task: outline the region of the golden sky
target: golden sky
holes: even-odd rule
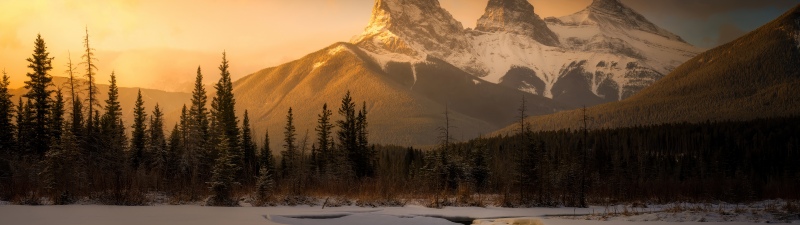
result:
[[[28,71],[26,59],[31,55],[36,34],[41,33],[54,60],[52,75],[64,76],[69,51],[74,62],[81,62],[84,28],[88,26],[91,43],[99,60],[100,83],[106,83],[112,70],[116,71],[120,86],[153,88],[177,91],[190,91],[197,66],[202,66],[207,84],[218,80],[218,66],[222,51],[227,51],[234,80],[262,69],[296,59],[339,41],[347,42],[354,36],[360,34],[368,22],[374,0],[62,0],[0,0],[0,69],[5,69],[12,78],[12,87],[21,87]],[[716,29],[729,21],[756,21],[743,27],[736,27],[733,38],[770,20],[791,6],[796,4],[797,0],[762,0],[771,11],[762,14],[740,13],[735,15],[757,15],[762,19],[712,16],[699,17],[683,16],[676,19],[675,12],[685,12],[683,0],[664,1],[634,0],[622,0],[657,24],[686,38],[691,43],[699,43],[700,38],[712,46],[717,43],[718,35],[690,37],[694,34]],[[439,0],[442,6],[466,27],[474,27],[477,20],[483,13],[487,0]],[[588,6],[592,0],[529,0],[541,17],[569,15]],[[692,27],[699,19],[717,22]],[[720,0],[706,0],[717,7]],[[740,8],[756,8],[742,3]],[[673,11],[661,10],[675,5]],[[740,12],[734,7],[731,12]],[[773,2],[781,3],[777,8]]]
[[[64,76],[69,51],[74,63],[81,61],[84,27],[88,27],[91,41],[99,60],[100,82],[105,84],[112,70],[116,71],[120,86],[134,86],[182,91],[190,89],[197,66],[202,66],[208,84],[218,78],[218,66],[222,50],[227,51],[234,80],[258,70],[295,59],[339,41],[347,41],[361,32],[368,22],[373,0],[312,0],[294,1],[272,0],[9,0],[2,0],[0,6],[0,67],[6,70],[12,78],[12,87],[21,87],[28,71],[26,59],[31,55],[36,34],[41,33],[54,60],[52,75]],[[467,27],[472,27],[483,12],[487,0],[440,0],[441,4]],[[532,0],[541,16],[568,14],[580,10],[590,1]],[[558,7],[558,2],[570,2]]]

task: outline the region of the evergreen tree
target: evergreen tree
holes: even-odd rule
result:
[[[329,170],[329,164],[332,156],[331,151],[332,152],[333,141],[331,135],[332,125],[330,121],[330,116],[332,115],[332,111],[327,108],[327,104],[323,104],[322,113],[318,115],[318,124],[316,128],[317,134],[317,146],[320,146],[316,149],[318,153],[314,161],[316,165],[315,166],[319,172],[323,174],[327,174]]]
[[[256,150],[257,146],[253,140],[252,133],[250,126],[249,116],[247,110],[245,110],[242,127],[242,141],[241,145],[244,152],[244,162],[245,174],[244,172],[246,178],[256,176],[259,168],[257,167]]]
[[[349,90],[342,99],[342,104],[338,112],[342,119],[337,121],[339,129],[337,132],[338,142],[338,150],[344,155],[346,160],[340,163],[345,163],[350,166],[352,170],[352,174],[359,174],[358,171],[359,165],[355,165],[359,157],[359,153],[357,139],[358,134],[357,127],[355,109],[355,104],[352,99]]]
[[[529,205],[532,200],[530,194],[531,191],[536,189],[532,186],[539,181],[535,178],[537,178],[535,154],[537,153],[536,148],[532,140],[532,132],[525,119],[527,116],[527,109],[525,96],[523,95],[518,109],[519,115],[518,120],[519,130],[518,137],[520,138],[519,145],[514,152],[514,165],[513,169],[514,183],[516,184],[519,194],[521,204]]]
[[[65,123],[64,116],[65,108],[65,104],[62,91],[59,89],[56,93],[56,98],[53,103],[50,121],[52,139],[57,142],[59,141],[63,132],[63,127]]]
[[[172,176],[169,178],[179,178],[178,182],[185,182],[186,178],[190,177],[191,175],[190,167],[186,161],[183,155],[184,143],[181,139],[182,135],[178,124],[176,123],[170,134],[168,138],[168,148],[169,153],[175,161],[172,162],[173,170],[167,170],[172,172]]]
[[[491,174],[489,167],[489,161],[491,161],[490,155],[488,153],[487,147],[483,138],[479,138],[476,142],[475,147],[471,149],[468,159],[471,159],[471,163],[472,167],[470,172],[471,178],[474,182],[474,186],[477,192],[482,192],[486,187]]]
[[[274,177],[275,166],[274,157],[270,148],[269,132],[267,130],[266,132],[264,142],[260,152],[259,161],[259,167],[262,168],[266,168],[269,173]],[[259,175],[264,175],[260,173],[259,173]]]
[[[52,68],[52,63],[53,57],[49,57],[44,40],[40,37],[42,36],[38,34],[36,40],[34,41],[35,47],[32,57],[27,59],[30,64],[27,66],[33,71],[26,74],[31,79],[25,82],[25,87],[29,91],[23,96],[34,101],[34,117],[32,121],[32,134],[27,137],[37,141],[33,141],[30,146],[37,157],[42,157],[49,148],[49,141],[52,135],[52,130],[50,118],[52,110],[52,103],[50,96],[54,91],[47,88],[52,85],[52,78],[49,72]]]
[[[256,182],[256,188],[255,201],[256,205],[261,206],[265,205],[271,195],[275,185],[274,178],[274,162],[272,154],[269,145],[269,135],[267,130],[265,137],[264,143],[261,149],[261,152],[259,158],[259,167],[258,176]]]
[[[295,145],[296,141],[296,130],[294,125],[293,120],[292,108],[290,107],[288,111],[287,118],[287,123],[284,130],[284,136],[285,136],[283,145],[284,149],[281,154],[282,157],[281,162],[282,173],[285,178],[293,178],[293,177],[297,171],[296,165],[298,156],[297,150]]]
[[[268,200],[272,193],[274,186],[274,181],[273,176],[270,170],[266,166],[262,166],[259,171],[259,175],[256,182],[256,189],[255,202],[257,206],[264,206]]]
[[[9,78],[4,69],[2,80],[0,80],[0,127],[3,127],[0,130],[0,157],[5,156],[9,156],[14,150],[17,141],[14,138],[15,132],[15,125],[12,121],[15,113],[14,104],[11,99],[13,95],[9,93],[10,78]]]
[[[219,68],[221,77],[215,87],[217,94],[212,100],[212,106],[216,115],[214,115],[222,134],[228,142],[232,160],[237,167],[241,169],[244,163],[243,159],[244,157],[239,141],[240,130],[238,127],[238,120],[235,113],[235,103],[230,72],[228,71],[229,67],[225,52],[223,52],[222,62]],[[237,171],[237,176],[240,177],[239,175],[241,171]]]
[[[171,164],[174,160],[168,150],[167,152],[167,144],[164,132],[163,118],[163,114],[158,104],[156,104],[151,116],[149,129],[147,130],[149,143],[147,152],[153,156],[152,163],[153,168],[163,176],[166,176],[172,166]]]
[[[207,204],[215,206],[232,206],[236,204],[236,201],[232,199],[232,190],[234,185],[236,184],[235,179],[235,174],[238,166],[233,163],[229,146],[229,142],[226,136],[222,136],[222,140],[217,147],[219,151],[220,155],[216,160],[212,172],[212,177],[209,183],[212,195]]]
[[[207,93],[204,86],[202,82],[203,78],[200,66],[197,69],[197,74],[194,89],[192,93],[192,104],[189,113],[189,115],[192,120],[192,130],[196,130],[193,135],[202,138],[207,135],[209,123],[208,118],[207,99]]]
[[[137,99],[135,103],[134,112],[134,124],[132,125],[131,152],[130,162],[132,170],[137,170],[144,159],[145,149],[147,145],[146,132],[147,127],[145,123],[147,116],[145,111],[144,104],[141,93],[141,88],[138,92]]]
[[[91,118],[92,122],[93,126],[88,126],[86,127],[87,131],[92,133],[97,134],[101,132],[101,115],[99,111],[100,110],[95,109],[93,114],[93,118]],[[87,140],[92,140],[93,142],[89,145],[93,148],[97,148],[97,137],[87,137],[86,136]],[[87,118],[87,124],[89,119],[90,120],[90,118]]]
[[[124,124],[122,120],[122,110],[120,105],[118,88],[116,82],[116,77],[114,72],[112,72],[109,86],[108,97],[106,101],[105,112],[100,120],[101,140],[103,141],[98,145],[102,147],[100,154],[103,157],[105,164],[101,165],[101,169],[108,171],[112,171],[116,172],[115,176],[119,182],[121,174],[119,169],[123,167],[124,161],[124,154],[127,141]],[[119,189],[120,182],[116,184]]]
[[[183,129],[182,136],[184,150],[182,155],[184,168],[188,169],[190,174],[194,174],[193,179],[198,179],[197,174],[208,174],[208,172],[198,170],[206,167],[199,165],[203,162],[213,162],[210,152],[211,148],[209,146],[211,136],[209,132],[209,113],[207,107],[207,93],[202,82],[203,76],[200,68],[198,65],[194,89],[192,93],[192,101],[190,109],[188,112],[188,118],[182,115],[181,125],[181,129]]]
[[[85,181],[83,174],[84,164],[80,156],[80,147],[76,138],[72,133],[70,129],[65,129],[60,139],[54,141],[51,149],[45,154],[44,167],[41,173],[44,188],[48,193],[53,203],[60,205],[73,203],[76,199],[75,197],[76,193]]]
[[[202,132],[196,132],[194,124],[189,111],[185,105],[183,105],[179,122],[176,125],[171,135],[178,135],[174,137],[170,136],[170,145],[172,149],[181,148],[174,152],[178,161],[176,166],[180,172],[180,177],[185,182],[193,184],[200,180],[206,174],[210,174],[214,161],[209,155],[211,148],[205,145],[210,141],[201,138]],[[194,200],[194,189],[192,189],[192,197]]]
[[[357,134],[356,139],[357,147],[359,154],[358,160],[356,164],[358,165],[358,177],[370,177],[374,175],[375,157],[376,155],[372,148],[369,147],[367,125],[368,127],[367,117],[366,102],[363,102],[361,111],[360,109],[356,118],[356,132]]]
[[[83,140],[83,136],[85,133],[83,125],[84,120],[83,115],[83,105],[80,98],[76,98],[73,102],[72,100],[71,123],[70,128],[72,133],[78,141],[79,143]]]
[[[17,126],[17,135],[16,140],[17,146],[17,154],[16,156],[20,157],[28,155],[31,153],[31,143],[35,140],[31,138],[33,132],[31,122],[34,116],[34,112],[33,105],[31,99],[27,99],[27,103],[23,102],[22,97],[20,97],[17,109],[18,114],[16,122]]]
[[[443,152],[447,152],[451,149],[451,145],[453,141],[452,134],[451,136],[450,129],[451,131],[452,127],[450,124],[450,115],[448,106],[446,103],[444,115],[445,119],[444,123],[445,122],[444,126],[439,127],[438,129],[440,133],[438,139],[439,137],[439,146],[442,150]]]

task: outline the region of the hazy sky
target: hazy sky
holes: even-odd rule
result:
[[[258,70],[290,61],[339,41],[347,41],[361,32],[368,22],[374,0],[364,0],[128,0],[0,0],[0,68],[4,68],[12,78],[12,87],[20,87],[28,72],[26,59],[31,55],[36,34],[41,33],[54,60],[52,75],[63,76],[69,51],[74,62],[81,62],[84,27],[88,27],[91,41],[99,60],[100,83],[107,83],[108,75],[115,69],[120,86],[137,86],[170,90],[190,90],[197,66],[202,66],[208,84],[218,79],[218,67],[222,51],[227,51],[234,80]],[[656,24],[681,36],[692,44],[707,48],[729,41],[775,18],[800,2],[796,0],[621,0]],[[488,0],[440,0],[442,6],[467,27],[474,27]],[[586,7],[592,0],[530,0],[541,17],[569,15]]]

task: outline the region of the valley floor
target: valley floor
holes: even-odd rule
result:
[[[483,225],[527,224],[558,225],[564,224],[597,225],[625,224],[632,225],[678,225],[701,224],[734,225],[760,223],[785,223],[800,224],[797,215],[783,215],[770,209],[772,203],[768,202],[746,205],[677,204],[653,206],[639,208],[595,206],[588,208],[550,208],[446,207],[442,209],[434,209],[413,205],[401,207],[367,208],[351,206],[322,208],[318,206],[240,207],[210,207],[193,205],[119,206],[85,205],[51,206],[33,206],[11,205],[0,203],[0,217],[3,224],[28,225],[45,224],[74,225],[129,224],[168,224],[175,225],[190,224],[195,225],[230,224],[234,225],[271,224],[311,225],[324,224],[390,224],[451,225],[470,224],[470,220],[478,218],[471,223]]]

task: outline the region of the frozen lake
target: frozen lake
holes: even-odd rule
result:
[[[343,224],[356,225],[380,224],[384,225],[407,224],[432,225],[457,225],[464,224],[463,220],[471,218],[490,218],[475,221],[475,223],[491,225],[512,224],[529,224],[562,225],[571,224],[586,225],[637,224],[656,225],[688,225],[692,224],[717,225],[729,225],[752,224],[752,222],[691,222],[637,221],[615,220],[609,221],[587,220],[576,220],[548,217],[544,215],[586,214],[601,210],[597,207],[586,209],[560,208],[537,208],[515,209],[490,207],[486,208],[466,207],[449,207],[442,209],[433,209],[417,206],[378,208],[345,207],[327,208],[301,206],[295,207],[211,207],[187,205],[177,206],[137,206],[133,207],[121,206],[81,205],[59,206],[34,206],[0,205],[0,224],[27,225],[74,225],[104,225],[113,224],[124,225],[157,224],[172,225],[231,225],[280,224],[303,225]]]

